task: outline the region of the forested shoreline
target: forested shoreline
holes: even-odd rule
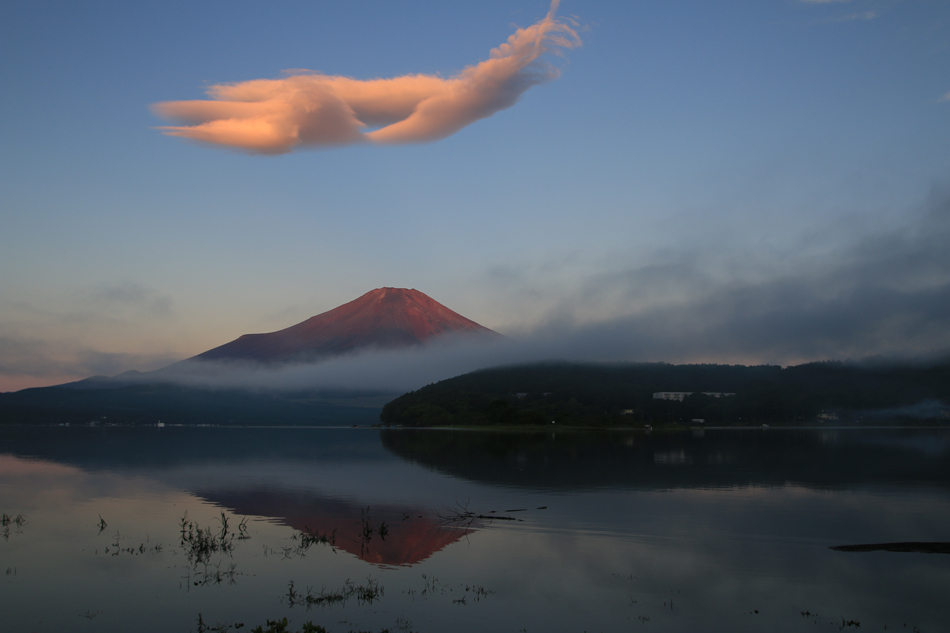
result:
[[[950,366],[947,362],[913,365],[858,364],[829,361],[786,367],[700,364],[634,363],[607,364],[552,362],[480,370],[436,383],[403,395],[385,405],[380,418],[383,424],[410,426],[452,426],[546,425],[555,424],[583,426],[680,425],[685,424],[730,425],[909,422],[950,423]],[[656,392],[692,392],[681,401],[653,398]],[[736,394],[717,397],[703,392]]]

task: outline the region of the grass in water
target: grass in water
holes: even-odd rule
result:
[[[220,530],[214,530],[211,526],[203,528],[196,522],[189,520],[186,512],[180,521],[181,545],[190,563],[194,565],[209,563],[212,555],[219,553],[230,556],[235,546],[233,541],[249,538],[247,530],[247,518],[242,519],[235,533],[230,528],[230,519],[223,511],[219,520],[221,524]]]
[[[335,545],[335,540],[336,530],[328,534],[310,530],[306,525],[304,531],[299,533],[294,534],[291,538],[299,543],[297,547],[300,553],[304,552],[314,545],[321,544],[328,545],[332,547]]]
[[[308,587],[305,594],[297,591],[294,582],[290,580],[286,598],[289,606],[303,605],[309,608],[315,605],[325,607],[337,604],[344,605],[347,601],[355,598],[359,605],[371,604],[383,596],[384,590],[373,577],[368,577],[365,585],[357,585],[347,579],[341,589],[334,591],[327,591],[323,589],[317,594],[312,593],[312,588]]]
[[[25,524],[27,519],[26,515],[21,514],[17,514],[16,517],[12,517],[4,513],[0,518],[0,525],[4,526],[8,526],[12,523],[19,527]]]
[[[291,629],[289,619],[285,617],[277,620],[268,619],[266,625],[260,625],[250,630],[250,633],[329,633],[323,626],[314,624],[310,621],[303,623],[300,629]],[[238,631],[244,628],[244,623],[223,624],[219,623],[212,626],[204,622],[203,616],[199,612],[197,633],[227,633],[231,631]],[[411,623],[406,620],[398,619],[394,630],[406,633],[411,633]],[[349,633],[373,633],[370,631],[358,631],[350,630]],[[378,633],[389,633],[390,629],[386,628]]]

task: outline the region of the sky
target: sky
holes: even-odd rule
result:
[[[308,2],[54,2],[11,0],[0,12],[0,392],[163,366],[250,333],[280,330],[383,286],[413,288],[524,345],[531,358],[792,364],[816,360],[930,356],[950,351],[950,22],[950,5],[941,0],[561,1],[559,7],[540,0]]]

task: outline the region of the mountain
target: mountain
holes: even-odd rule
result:
[[[365,348],[396,348],[422,344],[431,338],[452,334],[473,335],[496,339],[501,335],[449,309],[418,290],[399,288],[379,288],[365,294],[355,300],[313,317],[296,325],[271,333],[244,335],[235,340],[191,358],[188,362],[234,360],[268,363],[306,360],[343,354]]]
[[[229,384],[216,364],[203,365],[202,361],[237,361],[266,364],[327,358],[364,349],[416,346],[438,337],[455,335],[493,341],[504,337],[460,315],[414,289],[379,288],[334,309],[278,332],[247,335],[187,360],[150,372],[129,371],[114,377],[96,376],[58,386],[29,389],[0,396],[0,424],[153,424],[160,420],[168,424],[336,425],[369,424],[377,421],[382,405],[398,395],[390,389],[368,386],[344,388],[317,384],[262,391]]]

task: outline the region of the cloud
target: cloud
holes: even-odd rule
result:
[[[152,370],[182,358],[161,341],[166,330],[170,337],[179,335],[172,298],[167,294],[131,280],[75,286],[69,292],[47,297],[34,297],[35,301],[0,300],[0,392],[76,380],[95,374],[113,374],[130,369]]]
[[[830,17],[823,21],[826,23],[837,23],[855,21],[865,21],[877,19],[881,14],[875,10],[867,10],[834,17]],[[853,0],[800,0],[806,4],[820,4],[825,5],[849,3]]]
[[[127,308],[136,311],[139,316],[147,315],[162,319],[174,317],[173,302],[172,298],[153,289],[133,281],[126,280],[114,283],[100,285],[90,290],[86,295],[87,303],[97,303],[115,309]]]
[[[507,42],[492,50],[488,59],[449,78],[422,74],[383,79],[364,80],[293,70],[285,77],[216,85],[207,90],[211,100],[170,101],[153,104],[152,109],[158,116],[179,121],[185,125],[161,127],[165,134],[261,154],[282,154],[299,147],[330,147],[364,142],[383,144],[426,142],[446,138],[468,125],[513,105],[528,88],[557,77],[560,71],[539,59],[545,53],[574,48],[582,43],[574,29],[566,22],[554,17],[559,0],[553,0],[548,16],[531,26],[517,29]]]
[[[798,363],[812,360],[858,358],[874,355],[897,357],[927,356],[950,350],[950,252],[945,246],[950,239],[950,189],[935,187],[926,203],[915,210],[912,222],[900,228],[866,234],[831,252],[789,261],[779,252],[763,258],[722,244],[627,269],[605,271],[582,280],[550,309],[546,322],[525,332],[537,341],[547,341],[560,356],[593,360],[658,360],[674,362]],[[717,269],[728,269],[731,259],[741,259],[751,272],[718,274]],[[588,306],[611,305],[613,314],[596,314]],[[813,245],[802,244],[803,252]]]
[[[849,14],[835,18],[833,18],[829,21],[836,22],[846,22],[860,20],[872,20],[877,18],[881,15],[877,12],[872,10],[873,11],[866,11]]]
[[[942,96],[939,100],[939,102],[950,102],[950,92],[948,92]]]
[[[61,340],[55,341],[9,336],[0,336],[0,386],[13,379],[28,377],[34,379],[73,380],[95,375],[112,375],[133,367],[152,369],[174,362],[177,358],[164,354],[111,353],[87,348],[72,342]]]

